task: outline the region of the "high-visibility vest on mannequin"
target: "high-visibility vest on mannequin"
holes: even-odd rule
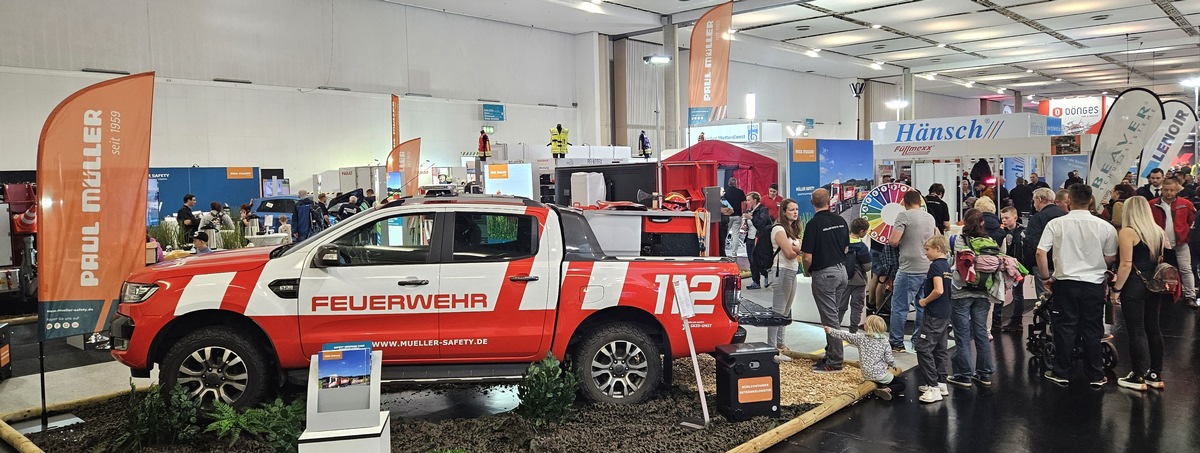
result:
[[[481,132],[479,139],[478,152],[478,157],[485,160],[491,156],[490,138],[486,134]]]
[[[552,154],[559,155],[567,155],[568,137],[568,128],[562,128],[560,129],[558,127],[550,129],[550,145]]]

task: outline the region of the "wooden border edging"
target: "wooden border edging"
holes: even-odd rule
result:
[[[873,391],[877,387],[874,382],[866,381],[851,391],[840,393],[819,406],[807,412],[728,451],[727,453],[755,453],[760,452],[798,433],[808,427],[862,398]]]
[[[28,316],[23,316],[4,318],[0,318],[0,324],[6,323],[10,325],[19,325],[35,323],[38,321],[38,315],[26,315]]]
[[[0,415],[0,439],[21,453],[44,453],[44,451],[31,442],[28,438],[11,427],[7,422],[25,420],[41,416],[42,412],[40,406]],[[113,399],[129,394],[129,391],[125,390],[76,400],[52,404],[47,406],[47,412],[60,412],[72,410],[80,407]],[[140,392],[148,390],[149,385],[136,388]]]
[[[855,402],[869,394],[877,387],[875,383],[870,381],[865,381],[851,391],[840,393],[815,408],[744,443],[728,451],[727,453],[758,453],[796,434],[819,421]],[[801,359],[816,360],[822,359],[821,355],[798,352],[789,350],[782,353],[788,356]],[[845,361],[846,363],[858,366],[857,362]]]

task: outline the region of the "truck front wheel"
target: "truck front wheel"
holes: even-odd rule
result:
[[[647,400],[661,378],[662,364],[659,348],[641,328],[628,323],[618,323],[601,327],[590,333],[578,349],[574,361],[575,371],[584,394],[594,402],[632,404]]]
[[[191,397],[209,405],[214,401],[220,401],[239,409],[252,407],[264,400],[270,381],[267,359],[261,349],[245,336],[228,327],[216,326],[200,329],[187,335],[171,347],[161,363],[160,376],[165,388],[172,388],[177,385],[185,389]]]

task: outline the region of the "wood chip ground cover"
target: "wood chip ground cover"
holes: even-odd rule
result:
[[[530,422],[511,412],[472,418],[451,419],[432,422],[417,418],[409,419],[393,418],[392,445],[394,452],[427,452],[459,448],[472,452],[571,452],[594,451],[655,452],[694,452],[725,451],[810,410],[833,395],[851,390],[862,381],[858,368],[848,367],[842,373],[816,374],[811,372],[812,361],[799,359],[781,364],[781,413],[779,418],[761,417],[738,423],[728,422],[715,411],[715,362],[710,356],[701,356],[700,363],[712,419],[710,426],[702,431],[692,431],[679,425],[684,419],[701,417],[690,359],[678,359],[674,365],[674,390],[649,402],[636,405],[611,405],[579,403],[570,419],[560,424],[537,428]],[[112,451],[105,446],[117,435],[126,405],[123,397],[72,411],[87,423],[31,435],[30,440],[48,452],[97,452]],[[244,439],[232,447],[210,435],[196,445],[143,450],[151,452],[185,452],[221,451],[233,453],[271,451],[266,445]]]

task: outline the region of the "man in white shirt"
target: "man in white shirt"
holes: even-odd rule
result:
[[[1051,313],[1054,330],[1055,355],[1053,369],[1043,373],[1046,379],[1063,386],[1068,385],[1073,353],[1078,337],[1082,337],[1085,367],[1084,372],[1092,388],[1101,389],[1108,382],[1103,373],[1100,342],[1103,335],[1104,288],[1108,266],[1115,262],[1118,250],[1116,231],[1108,222],[1091,214],[1089,209],[1093,199],[1091,187],[1084,184],[1076,184],[1069,188],[1069,200],[1071,209],[1068,214],[1051,220],[1046,226],[1037,248],[1037,268],[1047,290],[1053,293],[1053,309]],[[1049,276],[1048,254],[1053,251],[1054,274]]]

